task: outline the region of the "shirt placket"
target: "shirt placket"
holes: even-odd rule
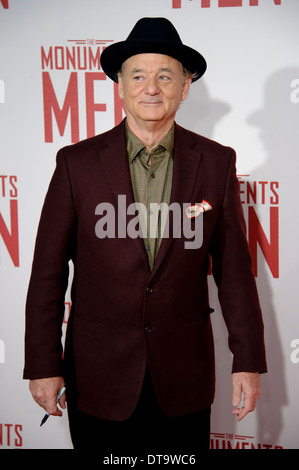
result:
[[[160,230],[160,225],[161,209],[160,205],[162,201],[168,162],[168,154],[165,155],[164,149],[161,147],[155,149],[151,156],[145,154],[144,156],[148,158],[147,168],[148,166],[148,174],[146,192],[146,198],[145,202],[147,215],[147,237],[145,241],[145,245],[148,252],[149,260],[151,268],[152,268],[159,247],[161,235]]]

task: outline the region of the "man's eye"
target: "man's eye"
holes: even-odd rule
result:
[[[134,81],[141,81],[143,77],[139,75],[137,76],[135,76],[133,77]]]
[[[171,78],[165,75],[161,75],[163,76],[160,76],[160,78],[162,81],[166,81],[170,79]]]

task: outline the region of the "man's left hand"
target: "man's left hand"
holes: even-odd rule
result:
[[[232,405],[237,408],[233,409],[232,414],[237,415],[239,422],[250,412],[254,410],[257,402],[260,395],[260,374],[257,372],[239,372],[232,374],[233,391],[232,396]],[[242,398],[242,392],[243,394],[244,402],[242,407],[240,407]]]

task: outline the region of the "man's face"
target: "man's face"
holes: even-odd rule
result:
[[[174,119],[177,110],[181,101],[185,100],[187,96],[191,82],[191,78],[184,77],[182,66],[177,60],[166,55],[150,53],[146,53],[133,56],[126,60],[123,66],[122,73],[118,75],[119,91],[120,98],[124,100],[129,122],[132,118],[138,126],[142,125],[146,121],[158,121],[166,124]]]

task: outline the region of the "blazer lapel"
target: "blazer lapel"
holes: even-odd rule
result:
[[[149,282],[160,267],[174,239],[173,235],[179,227],[182,222],[184,203],[188,204],[192,202],[192,196],[198,173],[200,158],[200,150],[195,147],[196,143],[191,133],[182,128],[176,124],[175,135],[175,144],[172,187],[170,203],[180,203],[181,215],[180,220],[174,220],[172,210],[168,215],[170,229],[168,238],[163,238],[160,247],[153,269],[150,273]],[[131,216],[126,216],[129,205],[135,202],[132,186],[126,147],[124,120],[120,125],[116,126],[113,130],[107,133],[107,137],[99,150],[99,158],[106,177],[109,183],[115,199],[116,207],[118,207],[118,197],[121,195],[126,197],[126,204],[124,218],[124,223],[127,223]],[[139,237],[132,239],[135,244],[149,270],[148,260],[143,239]]]
[[[192,134],[176,124],[175,135],[173,174],[172,188],[170,201],[170,205],[173,203],[180,203],[181,215],[180,220],[174,220],[172,211],[168,213],[169,229],[169,234],[168,238],[163,238],[161,242],[160,248],[151,273],[150,280],[155,275],[166,255],[174,239],[173,236],[179,228],[179,224],[182,224],[184,204],[190,204],[192,201],[192,196],[198,175],[199,165],[201,156],[200,151],[196,146],[196,143],[192,136]]]
[[[126,143],[124,121],[122,121],[119,125],[109,132],[102,146],[99,150],[99,158],[106,177],[109,183],[115,199],[115,206],[120,212],[125,229],[126,231],[128,221],[137,216],[135,215],[127,215],[128,209],[130,205],[135,203],[132,185],[126,148]],[[149,269],[149,265],[142,237],[132,238],[132,239]],[[125,196],[125,203],[119,208],[119,196]]]
[[[118,201],[118,195],[125,195],[127,200],[127,205],[128,205],[134,202],[134,197],[130,177],[128,159],[126,149],[126,144],[124,123],[122,122],[120,125],[114,128],[108,133],[106,138],[99,150],[99,157],[106,177],[110,185],[115,198],[116,204]]]

